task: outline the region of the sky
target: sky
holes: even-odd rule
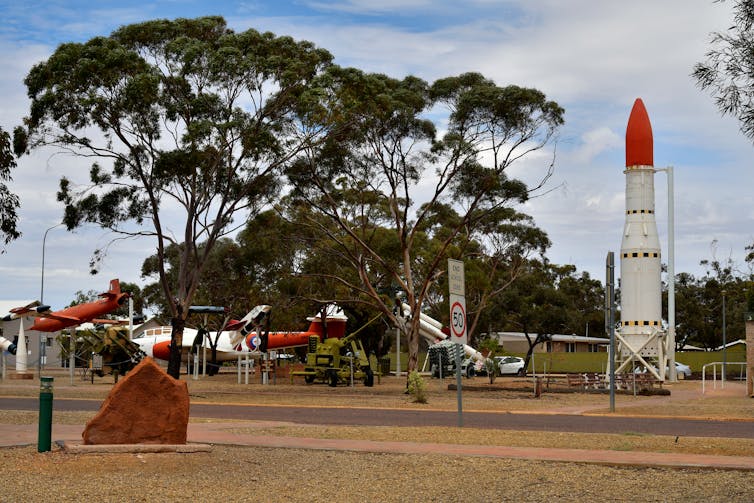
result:
[[[553,244],[546,255],[553,263],[570,264],[604,281],[606,253],[619,251],[625,211],[625,128],[634,99],[642,97],[653,127],[655,168],[673,167],[675,210],[675,271],[704,275],[701,259],[731,259],[744,270],[745,246],[754,242],[754,207],[751,203],[752,145],[740,132],[736,119],[720,115],[711,97],[697,87],[691,73],[695,63],[703,61],[713,32],[725,31],[732,22],[731,3],[708,0],[623,1],[559,0],[464,0],[223,1],[24,1],[0,1],[0,127],[10,132],[30,110],[23,80],[33,65],[48,58],[60,43],[86,41],[95,36],[106,36],[121,26],[153,19],[221,15],[235,32],[251,28],[310,41],[332,53],[337,64],[401,78],[411,74],[429,81],[470,71],[479,72],[502,86],[511,84],[536,88],[565,108],[565,121],[555,144],[555,170],[545,192],[522,207],[549,236]],[[62,207],[54,197],[62,174],[82,183],[87,182],[88,164],[49,151],[21,157],[8,188],[20,196],[20,239],[8,245],[0,256],[0,299],[41,299],[55,309],[68,305],[79,291],[105,291],[111,277],[142,285],[141,262],[155,251],[154,241],[116,241],[97,275],[88,274],[92,250],[106,245],[114,236],[90,225],[69,234],[61,225]],[[655,175],[657,221],[663,253],[667,257],[667,175],[662,172]],[[552,151],[522,163],[514,174],[526,179],[539,174]]]

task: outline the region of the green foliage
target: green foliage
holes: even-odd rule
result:
[[[546,146],[562,122],[563,110],[537,90],[499,86],[477,74],[466,74],[437,81],[431,85],[413,76],[400,80],[350,69],[331,68],[321,76],[331,93],[311,96],[311,107],[330,110],[337,123],[336,133],[292,163],[286,172],[293,191],[289,200],[289,212],[302,216],[325,237],[326,252],[337,258],[330,278],[361,301],[370,303],[408,336],[409,369],[416,369],[418,349],[418,315],[427,303],[437,312],[447,312],[442,287],[445,259],[485,254],[496,258],[479,275],[476,312],[480,314],[489,298],[503,290],[509,282],[495,277],[498,271],[515,278],[519,255],[543,249],[549,243],[543,232],[537,232],[530,219],[511,209],[527,200],[533,188],[509,176],[507,170],[515,161]],[[414,316],[408,321],[393,311],[395,297],[384,294],[388,291],[402,293]],[[427,116],[446,113],[447,131],[441,138]],[[430,178],[435,185],[428,190],[420,185]],[[551,165],[544,170],[542,184],[549,176]],[[309,115],[310,120],[318,121],[319,114]],[[464,208],[460,214],[452,208]]]
[[[502,346],[499,345],[496,339],[488,337],[484,339],[476,346],[478,350],[484,354],[487,350],[487,356],[484,362],[484,367],[491,384],[494,382],[499,372],[499,367],[494,358],[498,353],[502,352]]]
[[[478,342],[480,343],[475,346],[479,351],[489,350],[489,358],[493,357],[501,351],[502,347],[495,338],[487,337]]]
[[[408,392],[412,397],[414,403],[427,403],[428,399],[426,389],[426,384],[422,376],[415,370],[412,370],[408,376]]]
[[[162,293],[173,316],[187,311],[210,250],[223,235],[236,229],[232,223],[236,214],[253,214],[279,190],[277,175],[284,164],[305,146],[313,145],[328,131],[303,129],[297,117],[304,92],[310,90],[314,77],[330,65],[331,55],[309,43],[250,30],[238,34],[229,29],[220,16],[194,19],[159,20],[124,26],[107,37],[96,37],[84,43],[61,44],[48,60],[34,66],[25,79],[31,101],[26,144],[31,148],[51,144],[96,161],[89,171],[90,186],[85,186],[67,176],[61,179],[58,199],[64,204],[64,221],[70,230],[88,221],[129,236],[153,235],[157,241],[156,270],[160,270],[170,244],[179,245],[177,267],[169,282],[163,273]],[[183,227],[165,229],[163,205],[167,201],[184,211]],[[138,224],[138,233],[128,223]]]
[[[600,282],[591,278],[587,272],[578,273],[573,265],[560,266],[544,261],[532,260],[527,263],[523,273],[518,279],[498,300],[502,315],[497,331],[520,331],[531,334],[581,333],[588,323],[590,334],[604,334],[603,298],[603,288]]]
[[[748,309],[752,282],[754,276],[750,273],[741,272],[731,259],[720,261],[714,258],[700,262],[707,270],[703,276],[699,277],[686,273],[676,274],[675,290],[676,308],[676,350],[681,349],[684,345],[689,344],[711,349],[722,345],[723,313],[723,296],[726,301],[726,341],[730,342],[745,336],[744,316]],[[664,305],[668,304],[666,293],[663,298]],[[713,249],[717,243],[713,242]]]
[[[754,61],[751,56],[754,51],[754,38],[752,38],[752,28],[754,24],[754,7],[750,0],[735,0],[733,4],[734,20],[726,32],[712,34],[711,48],[706,55],[706,61],[695,65],[693,75],[699,87],[709,91],[715,100],[717,106],[722,113],[732,115],[740,121],[741,131],[750,139],[754,141]]]
[[[158,20],[120,27],[108,37],[96,37],[84,43],[62,43],[48,60],[34,66],[25,79],[30,101],[28,148],[51,145],[96,162],[89,172],[89,186],[63,176],[57,198],[64,205],[64,222],[70,230],[89,221],[126,236],[152,236],[156,242],[156,262],[161,293],[173,320],[174,338],[180,341],[183,325],[211,251],[220,238],[238,229],[237,216],[253,216],[279,192],[279,171],[302,151],[322,141],[330,132],[325,114],[317,129],[301,119],[309,109],[308,95],[315,92],[317,76],[331,65],[332,55],[308,42],[256,31],[232,32],[220,16],[192,19]],[[170,245],[179,256],[174,273],[167,275],[164,266]],[[178,345],[168,366],[172,376],[178,377]],[[176,223],[176,207],[184,221]]]
[[[16,166],[16,161],[11,144],[10,135],[0,127],[0,237],[6,245],[12,241],[19,238],[21,234],[17,227],[18,218],[17,211],[20,205],[18,196],[10,192],[5,182],[12,181],[11,172]]]

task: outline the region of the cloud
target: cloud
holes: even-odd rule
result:
[[[596,129],[585,132],[581,137],[582,142],[571,155],[574,162],[581,163],[588,163],[593,161],[600,153],[613,149],[623,148],[624,142],[623,138],[605,126]]]
[[[430,7],[433,3],[429,0],[383,0],[376,2],[369,0],[348,0],[346,1],[324,2],[309,1],[305,3],[311,8],[326,12],[330,11],[365,14],[376,13],[392,13],[403,11]]]

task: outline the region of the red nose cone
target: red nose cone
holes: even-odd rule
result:
[[[153,357],[161,360],[168,361],[170,354],[170,341],[166,341],[155,344],[152,349]]]
[[[630,114],[626,130],[626,167],[641,165],[648,166],[653,166],[653,140],[651,124],[647,112],[641,99],[637,98],[634,104]]]

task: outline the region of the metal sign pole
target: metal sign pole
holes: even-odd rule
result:
[[[449,294],[448,298],[450,307],[450,326],[451,338],[456,344],[456,353],[455,357],[456,369],[458,415],[458,427],[463,426],[462,405],[462,385],[461,372],[462,356],[464,345],[467,344],[467,337],[465,291],[465,270],[463,261],[460,260],[448,259],[448,286]]]
[[[609,360],[608,364],[610,380],[610,411],[615,413],[615,323],[614,280],[614,254],[611,250],[607,255],[606,262],[606,289],[605,293],[606,305],[606,322],[610,337],[609,354]]]
[[[458,426],[461,427],[463,426],[462,402],[462,388],[461,365],[462,360],[461,358],[461,354],[463,351],[463,346],[460,344],[456,344],[456,356],[455,360],[456,364],[456,373],[457,395],[458,422]]]

